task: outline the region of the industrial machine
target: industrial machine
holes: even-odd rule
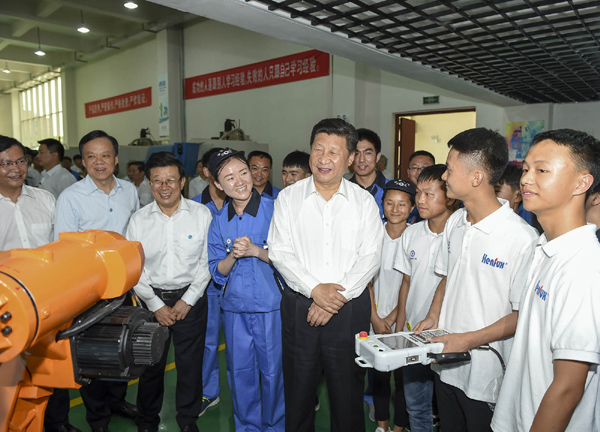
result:
[[[43,428],[43,415],[48,399],[54,388],[77,388],[93,379],[129,380],[140,376],[146,366],[156,363],[162,356],[169,329],[151,321],[152,313],[139,307],[123,305],[125,294],[138,282],[144,262],[144,254],[140,242],[128,242],[120,234],[103,231],[86,231],[79,233],[61,233],[59,240],[36,249],[16,249],[0,253],[0,431],[14,431],[41,432]]]

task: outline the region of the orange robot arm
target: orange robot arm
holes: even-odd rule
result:
[[[144,261],[144,254],[140,243],[127,241],[117,233],[102,231],[88,231],[79,233],[61,233],[59,240],[36,249],[17,249],[0,253],[0,364],[3,369],[9,364],[25,361],[26,369],[23,381],[17,386],[18,400],[14,397],[9,407],[4,394],[0,394],[0,429],[5,430],[41,431],[42,413],[52,388],[78,388],[74,366],[74,359],[69,338],[57,340],[57,334],[69,328],[74,318],[95,305],[98,301],[120,297],[136,284],[140,276]]]

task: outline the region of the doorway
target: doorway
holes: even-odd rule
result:
[[[394,114],[395,118],[394,169],[394,177],[408,179],[408,159],[414,151],[425,150],[433,154],[437,163],[445,163],[448,150],[447,143],[455,135],[465,130],[476,127],[476,112],[474,107],[468,108],[422,112],[398,113]]]

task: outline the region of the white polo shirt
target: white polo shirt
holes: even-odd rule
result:
[[[571,231],[549,242],[543,234],[539,239],[528,279],[527,289],[524,294],[511,356],[492,422],[493,430],[500,432],[529,431],[542,399],[553,380],[553,360],[572,360],[591,364],[587,377],[584,394],[576,408],[566,430],[574,432],[600,431],[600,424],[594,422],[594,417],[600,410],[599,392],[600,336],[600,268],[600,245],[595,235],[595,225],[590,224]]]
[[[439,327],[457,333],[479,330],[492,324],[519,308],[519,302],[524,289],[535,243],[538,237],[536,230],[531,227],[510,208],[506,200],[499,200],[503,206],[474,225],[468,222],[466,209],[459,209],[447,221],[443,236],[443,244],[440,248],[435,267],[438,274],[447,276],[446,288],[439,321]],[[472,350],[470,362],[447,366],[432,365],[432,369],[440,374],[441,381],[460,389],[471,399],[492,403],[496,402],[503,374],[499,359],[492,351]],[[506,362],[509,356],[513,337],[489,344],[498,351]]]
[[[434,272],[436,259],[440,246],[443,242],[443,233],[437,234],[432,232],[429,228],[427,219],[408,227],[401,237],[401,245],[398,250],[394,264],[395,269],[410,276],[410,286],[405,309],[407,323],[403,331],[410,331],[415,325],[426,317],[432,302],[434,294],[442,278]]]
[[[55,215],[55,200],[52,194],[46,191],[23,184],[21,193],[15,204],[10,198],[0,195],[0,241],[0,250],[4,251],[16,248],[36,248],[53,241],[53,227]]]
[[[391,238],[384,228],[382,253],[381,258],[381,265],[378,273],[373,280],[373,285],[374,299],[377,310],[377,315],[381,318],[387,317],[390,313],[398,304],[398,299],[400,287],[403,277],[402,273],[394,269],[394,262],[401,240],[405,236],[403,234],[395,240]]]

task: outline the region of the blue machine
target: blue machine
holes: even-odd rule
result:
[[[185,168],[185,175],[196,175],[196,168],[198,157],[200,144],[196,143],[182,142],[183,143],[178,143],[166,145],[154,145],[149,147],[146,157],[146,163],[150,156],[154,153],[166,151],[174,154],[183,164]]]

